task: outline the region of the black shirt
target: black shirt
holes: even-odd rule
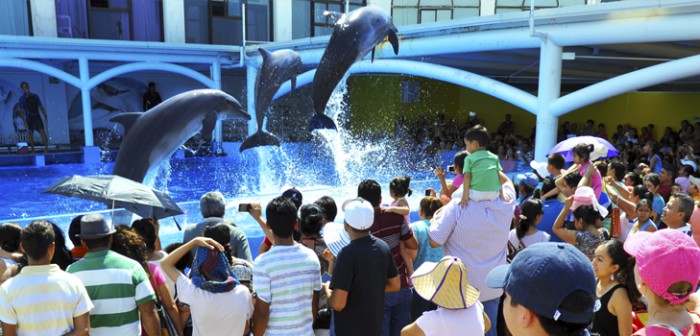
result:
[[[149,109],[154,107],[162,102],[162,100],[158,92],[154,91],[148,91],[144,94],[143,99],[143,107],[144,111],[148,111]]]
[[[388,245],[383,241],[369,234],[369,236],[352,240],[348,246],[344,247],[338,255],[331,282],[331,288],[344,290],[348,292],[346,307],[340,312],[334,312],[335,334],[339,336],[348,335],[355,335],[380,336],[384,307],[384,291],[387,279],[396,277],[398,273]]]

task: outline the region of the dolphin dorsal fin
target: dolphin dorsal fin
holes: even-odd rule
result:
[[[124,128],[125,132],[125,136],[136,122],[141,116],[144,112],[127,112],[116,116],[108,120],[111,122],[115,122],[121,124]]]
[[[265,49],[261,47],[259,47],[258,50],[260,53],[263,59],[263,64],[267,63],[268,62],[270,57],[271,57],[271,53]]]

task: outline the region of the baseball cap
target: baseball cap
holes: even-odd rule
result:
[[[342,223],[330,222],[324,226],[322,235],[325,243],[331,253],[335,257],[337,257],[341,250],[350,243],[350,238]]]
[[[595,275],[589,259],[580,251],[572,245],[565,243],[546,242],[534,244],[524,249],[517,254],[510,265],[502,265],[493,269],[487,276],[487,285],[492,288],[504,288],[514,301],[531,310],[538,315],[558,321],[579,324],[587,324],[591,322],[597,307]],[[583,300],[579,297],[572,298],[568,297],[575,292],[580,292],[591,300]],[[573,305],[577,305],[576,311],[565,309]]]
[[[690,182],[695,185],[699,190],[700,188],[700,178],[698,178],[694,176],[690,175],[689,178]]]
[[[570,210],[575,211],[580,205],[591,205],[604,219],[608,214],[607,208],[599,204],[594,191],[591,187],[584,186],[577,188],[573,197],[573,202]]]
[[[642,280],[652,289],[654,293],[667,300],[672,304],[679,304],[685,302],[691,294],[695,291],[700,274],[700,250],[694,240],[684,233],[673,229],[663,229],[652,233],[644,231],[635,234],[628,237],[624,244],[624,250],[634,257]],[[669,288],[674,284],[679,282],[689,282],[692,286],[692,290],[682,293],[670,292]]]
[[[301,192],[297,189],[293,187],[291,187],[287,189],[281,194],[281,197],[288,198],[292,200],[295,205],[296,205],[297,209],[301,207],[303,201],[303,197]]]
[[[685,159],[681,159],[680,162],[681,165],[688,165],[692,167],[694,173],[697,173],[697,165],[694,161]]]
[[[523,183],[527,186],[533,189],[534,189],[538,186],[539,182],[538,176],[531,172],[530,172],[525,173],[516,175],[516,179],[519,183]]]
[[[354,229],[362,231],[371,228],[374,221],[374,209],[370,202],[362,198],[358,197],[353,199],[348,200],[343,203],[342,208],[344,212],[344,219],[347,224]]]

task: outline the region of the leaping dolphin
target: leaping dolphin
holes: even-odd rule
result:
[[[255,108],[258,131],[246,139],[242,144],[240,148],[241,152],[246,149],[261,146],[280,146],[280,140],[272,134],[263,130],[263,120],[275,94],[283,83],[287,80],[291,80],[292,91],[296,85],[296,75],[302,63],[300,55],[295,51],[288,49],[279,50],[271,53],[263,48],[258,48],[263,60],[255,85]]]
[[[342,15],[336,23],[328,44],[320,61],[313,80],[312,97],[314,104],[315,114],[309,126],[310,130],[322,128],[337,129],[333,120],[324,114],[327,103],[332,93],[351,65],[358,60],[362,59],[368,52],[372,51],[372,61],[374,57],[374,47],[387,37],[393,47],[395,54],[398,54],[399,46],[397,34],[398,30],[394,24],[390,15],[380,7],[367,6]]]
[[[141,183],[149,171],[165,160],[169,159],[173,153],[191,137],[199,131],[206,140],[211,141],[212,132],[218,119],[237,119],[250,120],[250,116],[244,111],[237,100],[223,91],[208,89],[199,89],[185,92],[172,97],[146,112],[140,113],[127,113],[114,117],[109,121],[118,122],[124,125],[126,134],[121,145],[112,173]]]

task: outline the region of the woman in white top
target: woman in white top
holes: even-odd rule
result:
[[[538,230],[536,226],[541,220],[544,212],[542,202],[538,199],[530,198],[523,203],[521,207],[521,212],[520,219],[515,229],[512,229],[509,234],[508,249],[508,256],[513,257],[520,250],[535,243],[546,242],[550,241],[550,235],[546,232]]]

